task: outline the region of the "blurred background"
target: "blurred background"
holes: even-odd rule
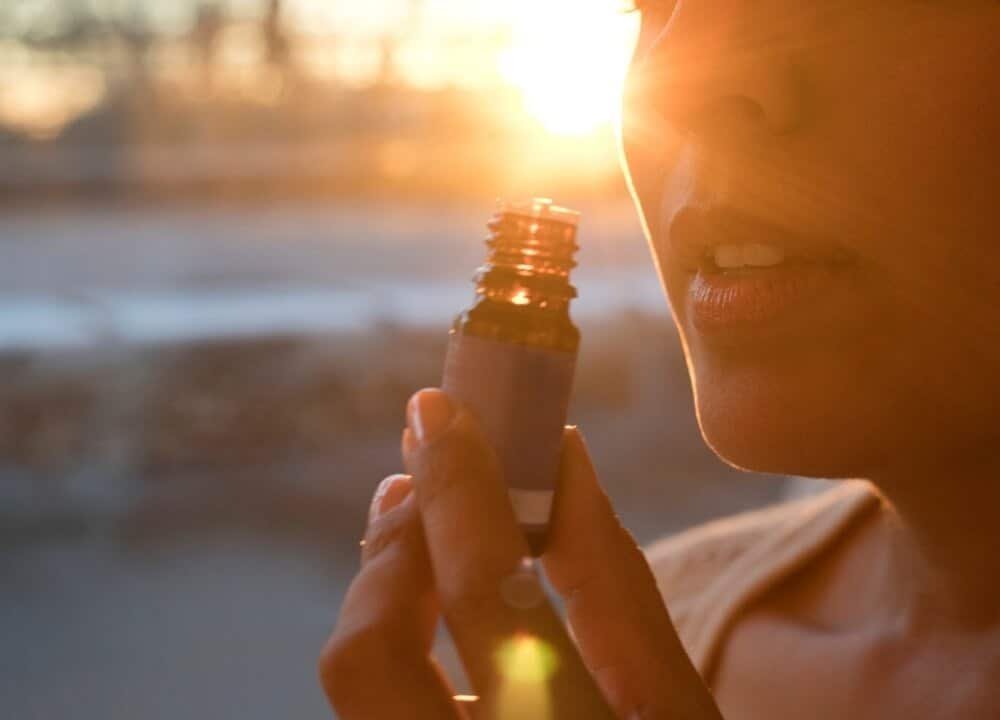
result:
[[[743,477],[714,460],[697,435],[683,358],[619,170],[613,131],[621,80],[638,21],[612,0],[218,0],[21,0],[0,3],[0,592],[0,696],[6,718],[329,718],[315,675],[315,661],[354,570],[368,499],[378,480],[397,469],[404,401],[415,389],[438,382],[449,319],[472,299],[471,273],[483,257],[484,224],[498,197],[548,196],[583,211],[575,315],[584,337],[571,416],[587,434],[604,482],[635,536],[644,542],[709,518],[775,500],[786,490],[784,478]]]

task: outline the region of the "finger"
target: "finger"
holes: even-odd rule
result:
[[[645,557],[628,531],[621,524],[598,481],[581,434],[573,427],[565,431],[560,468],[560,490],[556,499],[550,543],[542,562],[553,586],[564,598],[569,622],[584,661],[620,717],[718,717],[713,700],[680,643]]]
[[[417,508],[409,490],[410,480],[405,476],[393,476],[382,483],[373,502],[372,519],[364,541],[362,569],[349,588],[335,628],[320,658],[320,675],[325,692],[338,715],[345,720],[387,720],[402,717],[456,719],[462,716],[442,675],[429,656],[437,616],[431,575]]]
[[[557,717],[609,717],[602,695],[587,672],[559,617],[545,601],[538,583],[535,603],[511,601],[512,580],[523,579],[522,560],[530,552],[512,511],[496,458],[473,417],[438,390],[424,390],[414,396],[408,407],[409,428],[404,435],[404,461],[413,478],[433,573],[442,610],[471,682],[493,712],[499,714],[495,704],[502,698],[503,686],[524,667],[511,667],[521,661],[538,664],[538,682],[544,683]]]
[[[370,558],[376,556],[385,545],[399,538],[400,533],[408,529],[401,524],[407,515],[398,513],[390,514],[394,509],[405,502],[412,492],[412,477],[404,474],[393,474],[385,478],[377,487],[370,504],[368,521],[364,538],[361,543],[361,559],[362,565]]]

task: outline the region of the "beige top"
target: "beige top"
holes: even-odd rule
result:
[[[711,522],[653,544],[647,554],[659,587],[684,646],[701,674],[708,680],[722,641],[732,622],[748,604],[820,553],[845,533],[855,518],[879,501],[868,482],[846,481],[820,495]]]

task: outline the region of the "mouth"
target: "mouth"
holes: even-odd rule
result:
[[[678,212],[670,221],[665,258],[673,278],[682,277],[686,285],[685,309],[697,330],[706,335],[772,326],[784,318],[816,319],[817,301],[846,286],[857,258],[843,246],[826,240],[797,234],[729,210],[687,207]]]

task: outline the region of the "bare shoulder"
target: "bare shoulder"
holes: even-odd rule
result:
[[[685,644],[694,655],[710,653],[715,643],[712,635],[721,631],[732,614],[746,601],[812,557],[833,540],[861,510],[877,500],[868,483],[847,480],[816,496],[779,504],[713,521],[655,542],[645,550],[657,584]]]

